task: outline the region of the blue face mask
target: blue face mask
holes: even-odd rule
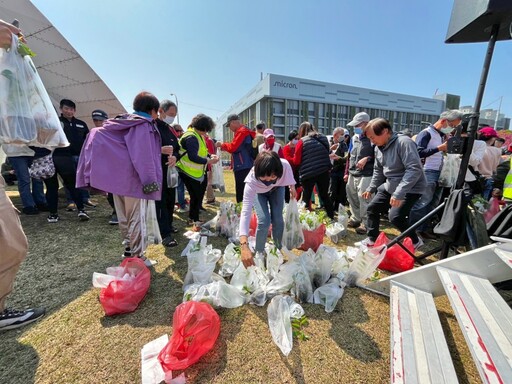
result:
[[[354,128],[354,133],[357,134],[361,134],[363,132],[362,129],[363,128],[357,127]]]
[[[268,181],[258,180],[261,182],[265,185],[268,186],[270,186],[276,183],[277,179],[276,180],[272,180]]]

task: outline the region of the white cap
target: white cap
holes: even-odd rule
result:
[[[358,112],[354,117],[352,121],[347,124],[348,126],[352,126],[354,127],[362,123],[363,122],[369,122],[370,120],[370,116],[365,112]]]

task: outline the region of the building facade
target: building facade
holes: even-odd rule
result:
[[[395,131],[409,130],[413,133],[419,132],[427,122],[434,123],[445,109],[446,101],[442,99],[428,98],[344,85],[291,77],[273,74],[269,74],[219,118],[214,136],[225,141],[232,139],[232,133],[224,126],[230,113],[240,114],[243,124],[252,129],[259,121],[264,121],[268,127],[273,129],[278,140],[285,141],[290,131],[297,129],[303,121],[308,121],[315,125],[320,133],[331,134],[335,127],[345,127],[355,114],[362,111],[367,112],[371,118],[382,117],[388,119],[392,124]]]

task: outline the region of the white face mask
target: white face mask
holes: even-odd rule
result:
[[[298,143],[298,139],[293,139],[292,142],[293,144],[297,144]]]
[[[451,133],[454,128],[448,127],[444,128],[442,128],[441,131],[442,132],[445,134],[447,134]]]
[[[167,116],[164,118],[164,122],[166,122],[168,124],[172,124],[174,121],[175,117]]]

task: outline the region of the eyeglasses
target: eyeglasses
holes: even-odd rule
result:
[[[179,132],[183,132],[183,130],[181,129],[177,129],[174,131]]]

